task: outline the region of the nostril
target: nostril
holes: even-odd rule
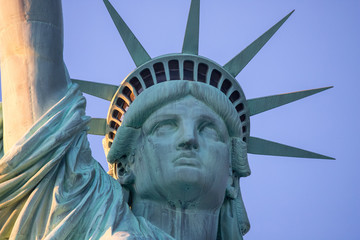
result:
[[[197,140],[191,139],[190,140],[182,142],[179,145],[179,147],[183,149],[190,150],[194,149],[197,150],[198,148],[199,147],[197,142],[195,141]]]
[[[180,144],[180,147],[184,149],[190,149],[191,145],[187,142],[184,142]]]

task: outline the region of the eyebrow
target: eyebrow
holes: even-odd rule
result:
[[[171,114],[166,114],[150,116],[147,120],[146,119],[142,127],[147,132],[153,128],[154,124],[155,124],[162,121],[170,119],[177,119],[180,117],[176,114],[173,114],[169,113]]]
[[[164,114],[151,116],[144,122],[149,121],[154,121],[155,119],[159,119],[161,121],[165,119],[172,118],[178,118],[178,114],[170,113],[166,114]]]
[[[198,117],[201,119],[208,119],[213,121],[214,122],[218,121],[218,119],[213,117],[214,116],[210,116],[208,115],[203,114]]]
[[[222,120],[218,119],[217,115],[216,117],[208,115],[203,114],[199,116],[199,119],[204,119],[209,120],[214,123],[216,123],[222,125],[226,128],[226,126],[225,122],[221,119]]]

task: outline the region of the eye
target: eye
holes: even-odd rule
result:
[[[152,134],[158,136],[162,136],[173,133],[175,130],[176,132],[177,126],[176,121],[172,120],[166,120],[156,123],[152,131]]]
[[[199,134],[205,138],[214,140],[215,141],[222,141],[221,136],[217,127],[211,122],[204,122],[206,123],[202,123],[199,127]]]

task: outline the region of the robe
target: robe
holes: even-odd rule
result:
[[[137,217],[133,215],[128,205],[124,200],[122,187],[116,180],[109,176],[97,161],[93,159],[87,138],[87,124],[90,118],[85,115],[85,100],[75,83],[73,84],[64,97],[41,117],[33,126],[0,160],[0,239],[127,239],[174,239],[141,217]]]

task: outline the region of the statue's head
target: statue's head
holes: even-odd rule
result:
[[[207,197],[203,200],[215,201],[213,208],[220,207],[224,199],[226,188],[231,191],[234,177],[245,176],[250,174],[246,156],[246,143],[242,141],[241,122],[235,109],[226,96],[217,89],[203,83],[184,81],[169,81],[152,86],[137,98],[128,109],[121,125],[118,129],[110,151],[108,155],[108,161],[114,164],[113,172],[115,177],[134,194],[140,194],[145,197],[150,197],[179,204],[193,201],[193,205],[199,202],[196,198]],[[206,204],[202,203],[197,208],[206,207]],[[213,196],[210,200],[208,196]]]
[[[154,84],[137,92],[133,79],[146,86],[143,78],[133,76],[148,70],[148,68],[137,70],[126,79],[113,100],[115,106],[109,112],[109,127],[114,123],[118,123],[115,134],[107,134],[104,143],[105,147],[111,145],[107,158],[112,167],[112,174],[130,193],[129,204],[138,199],[156,201],[175,207],[191,209],[206,210],[219,213],[221,208],[226,205],[226,211],[233,209],[231,214],[234,219],[230,222],[235,222],[243,234],[248,230],[249,225],[242,201],[238,182],[240,177],[248,176],[250,172],[247,159],[246,140],[248,133],[245,100],[240,86],[232,87],[228,76],[221,74],[213,63],[207,62],[208,69],[204,74],[206,82],[200,82],[194,75],[194,69],[188,69],[191,73],[193,79],[166,79],[166,75],[170,76],[171,68],[164,69],[165,82],[159,82],[159,78],[150,79]],[[167,64],[171,61],[175,61],[174,57],[167,57],[154,60],[156,63]],[[217,81],[216,86],[210,85],[210,78],[213,84]],[[119,109],[126,113],[119,115]],[[220,73],[215,77],[211,72]],[[208,60],[202,59],[203,64]]]

